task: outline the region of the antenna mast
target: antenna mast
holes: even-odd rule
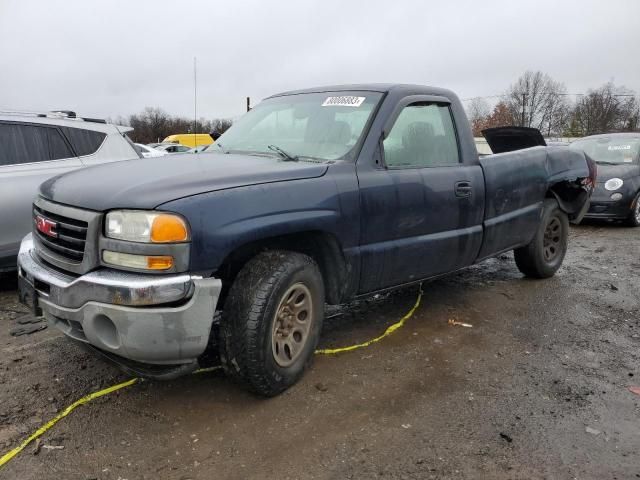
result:
[[[194,141],[194,147],[197,147],[197,108],[197,59],[198,58],[194,57],[194,87],[194,123],[193,127]]]

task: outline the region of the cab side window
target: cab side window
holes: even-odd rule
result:
[[[388,136],[383,142],[385,163],[390,168],[432,167],[436,166],[459,165],[460,159],[456,134],[450,110],[448,105],[429,103],[410,104],[402,110]]]

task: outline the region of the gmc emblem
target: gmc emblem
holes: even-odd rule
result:
[[[55,230],[57,223],[50,220],[40,215],[36,215],[35,220],[35,224],[38,231],[48,236],[56,238],[58,237],[58,233]]]

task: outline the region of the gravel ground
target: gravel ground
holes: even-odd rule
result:
[[[144,382],[81,407],[43,436],[40,450],[30,446],[0,471],[1,479],[238,479],[361,478],[627,479],[640,477],[640,398],[628,389],[640,384],[640,231],[610,224],[593,224],[573,228],[566,264],[554,278],[537,282],[521,277],[509,254],[425,285],[422,305],[403,328],[373,347],[335,356],[317,357],[312,368],[298,385],[279,397],[265,400],[243,392],[218,372],[196,375],[165,383]],[[0,285],[0,446],[3,454],[78,397],[128,378],[51,329],[16,338],[8,334],[25,311],[17,302],[15,281],[6,277]],[[402,317],[414,304],[418,289],[412,288],[345,307],[325,324],[322,347],[346,345],[371,338]],[[473,329],[449,325],[449,318],[472,324]]]

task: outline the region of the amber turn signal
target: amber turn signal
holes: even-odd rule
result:
[[[151,242],[158,243],[183,242],[189,240],[189,233],[185,221],[176,215],[160,214],[154,218],[151,228],[150,236]]]
[[[148,256],[147,261],[148,269],[153,270],[167,270],[173,267],[173,257],[169,256]]]

